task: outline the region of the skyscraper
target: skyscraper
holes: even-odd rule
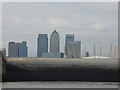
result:
[[[27,41],[22,41],[22,43],[9,42],[8,51],[8,56],[11,57],[27,57],[28,55],[28,48],[26,42]]]
[[[81,56],[81,42],[79,41],[76,41],[72,42],[68,42],[67,45],[67,49],[66,47],[68,55],[66,56],[69,58],[80,58]]]
[[[64,53],[60,53],[59,51],[60,45],[60,40],[58,32],[55,30],[54,30],[51,35],[50,38],[50,52],[48,53],[43,53],[43,58],[64,58]]]
[[[8,47],[8,56],[11,57],[16,57],[16,43],[14,42],[9,42]]]
[[[66,47],[68,42],[73,42],[74,40],[74,34],[66,34],[65,39],[65,55],[67,55],[67,51]]]
[[[59,53],[60,44],[60,40],[58,32],[55,30],[54,30],[51,35],[50,38],[50,52],[53,53]]]
[[[16,43],[16,52],[17,50],[16,55],[18,57],[27,57],[28,55],[28,48],[26,44],[26,41],[22,41],[22,43]]]
[[[27,43],[28,42],[24,41],[22,43],[22,53],[23,55],[21,56],[27,57],[28,55],[28,50]]]
[[[40,34],[38,35],[37,48],[37,57],[42,57],[43,53],[47,53],[48,51],[48,39],[47,34]]]

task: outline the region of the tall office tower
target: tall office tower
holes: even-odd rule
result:
[[[37,48],[37,57],[42,57],[43,53],[47,53],[48,51],[48,39],[47,34],[40,34],[38,35]]]
[[[16,57],[16,43],[14,42],[9,42],[8,47],[8,56],[11,57]]]
[[[8,51],[8,56],[11,57],[27,57],[28,55],[28,48],[26,42],[27,41],[22,41],[22,43],[9,42]]]
[[[60,44],[60,40],[58,32],[55,30],[54,30],[51,35],[50,40],[50,53],[59,53],[59,49],[60,45],[58,44]]]
[[[80,58],[81,56],[81,42],[79,41],[75,41],[73,42],[68,42],[67,44],[67,48],[68,58]]]
[[[23,48],[22,53],[23,51],[22,56],[27,57],[28,57],[28,51],[27,42],[26,41],[22,41],[22,50]]]
[[[28,55],[28,48],[26,42],[27,41],[22,41],[22,43],[16,43],[16,53],[17,57],[27,57]]]
[[[65,39],[65,55],[67,55],[67,47],[66,49],[67,46],[68,41],[69,42],[73,42],[74,40],[74,34],[66,34]]]
[[[16,57],[20,57],[20,48],[21,50],[20,46],[21,48],[21,43],[16,43]]]

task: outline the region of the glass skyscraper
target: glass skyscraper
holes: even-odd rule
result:
[[[50,53],[59,53],[60,44],[60,40],[58,32],[55,30],[54,30],[51,35],[50,38]]]
[[[9,42],[8,47],[8,56],[11,57],[16,57],[17,56],[16,53],[16,43],[14,42]]]
[[[68,42],[73,42],[74,40],[74,34],[66,34],[65,39],[65,55],[67,55],[67,48],[66,47]]]
[[[27,41],[22,41],[22,43],[9,42],[8,49],[8,56],[11,57],[27,57],[28,55],[28,48],[26,42]]]
[[[42,57],[43,53],[47,53],[48,51],[48,38],[47,34],[40,34],[38,35],[37,48],[37,57]]]

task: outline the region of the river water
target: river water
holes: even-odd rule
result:
[[[6,82],[2,83],[2,88],[118,88],[118,83],[116,82],[77,82],[73,81],[75,82],[71,81],[41,81],[39,82]]]

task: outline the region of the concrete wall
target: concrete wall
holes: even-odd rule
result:
[[[21,58],[7,58],[7,64],[6,71],[7,69],[6,76],[2,79],[5,81],[91,81],[89,82],[94,81],[108,81],[106,82],[118,81],[118,60],[108,59],[77,59],[57,58]]]
[[[74,59],[70,58],[7,58],[7,62],[8,62],[12,65],[13,65],[23,68],[31,70],[43,68],[64,68],[62,67],[67,68],[77,68],[82,69],[82,68],[86,69],[90,69],[92,68],[96,69],[111,70],[117,70],[118,68],[118,60],[116,59],[76,59],[72,58]]]

